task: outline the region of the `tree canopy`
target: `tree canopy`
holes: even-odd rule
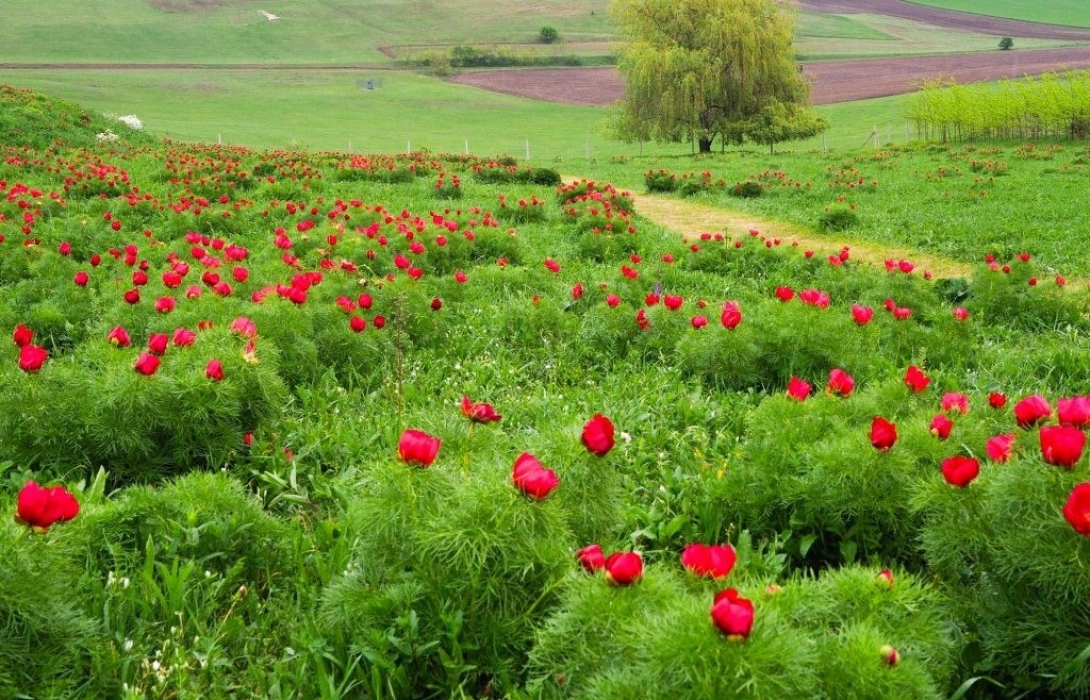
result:
[[[792,44],[795,22],[793,9],[780,0],[614,0],[611,6],[620,34],[628,41],[621,52],[619,69],[626,82],[626,97],[621,101],[613,127],[620,138],[677,142],[696,138],[702,152],[708,152],[717,136],[727,143],[741,143],[748,139],[771,146],[778,141],[808,137],[825,129],[825,121],[808,110],[809,87],[795,62]]]

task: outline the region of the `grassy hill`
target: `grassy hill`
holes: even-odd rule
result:
[[[600,41],[611,36],[607,10],[608,0],[554,0],[529,6],[512,0],[484,2],[480,0],[357,2],[346,0],[322,0],[304,3],[287,0],[228,0],[208,3],[176,0],[136,3],[113,0],[60,0],[54,3],[31,5],[5,17],[5,40],[0,47],[0,62],[46,62],[221,63],[252,62],[273,64],[390,62],[380,49],[387,46],[463,42],[533,42],[543,25],[554,26],[566,41]],[[274,21],[267,20],[263,11],[280,17]]]

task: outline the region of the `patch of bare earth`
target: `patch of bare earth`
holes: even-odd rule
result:
[[[1072,40],[1077,41],[1090,41],[1090,30],[1086,29],[1006,19],[979,14],[975,14],[941,9],[899,0],[800,0],[801,9],[813,12],[831,14],[858,14],[887,15],[912,20],[946,28],[964,30],[984,34],[1022,38]]]
[[[812,250],[823,257],[838,253],[846,245],[849,249],[853,260],[884,268],[885,259],[907,260],[938,277],[967,277],[972,273],[969,266],[950,260],[925,254],[917,250],[883,246],[870,241],[860,242],[837,236],[818,235],[783,222],[768,220],[742,213],[689,201],[647,194],[635,196],[635,207],[638,214],[689,240],[698,240],[701,233],[724,233],[736,239],[748,235],[751,230],[758,230],[765,240],[780,239],[782,247],[797,244],[802,250]]]
[[[804,64],[803,71],[812,84],[812,103],[827,104],[895,95],[913,91],[926,79],[953,78],[960,83],[1015,78],[1066,69],[1090,69],[1090,47],[1050,49],[998,51],[983,53],[817,62]],[[614,67],[521,69],[469,72],[453,77],[452,82],[526,98],[577,105],[606,106],[623,97],[624,82]]]

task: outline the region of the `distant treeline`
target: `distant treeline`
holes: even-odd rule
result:
[[[429,68],[440,75],[466,68],[534,67],[553,66],[609,65],[615,63],[615,58],[611,56],[543,55],[526,52],[516,52],[504,47],[499,48],[461,45],[451,48],[437,49],[426,52],[413,61]]]
[[[908,99],[906,117],[915,123],[919,137],[927,140],[1015,139],[1066,138],[1076,140],[1090,138],[1090,70],[1072,70],[992,83],[961,85],[951,80],[937,80],[924,83],[923,88]]]

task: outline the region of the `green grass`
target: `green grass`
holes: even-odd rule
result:
[[[149,131],[178,140],[240,144],[260,148],[280,148],[299,145],[314,149],[366,152],[398,152],[410,147],[446,152],[464,152],[467,139],[471,152],[486,154],[507,152],[524,158],[529,139],[532,162],[587,155],[588,139],[592,157],[637,153],[639,146],[605,141],[601,134],[605,110],[527,100],[458,85],[404,71],[188,71],[36,71],[0,72],[0,80],[45,91],[103,112],[140,115]],[[381,87],[368,91],[359,84],[370,77]],[[660,147],[644,146],[649,153]]]
[[[868,40],[894,40],[895,36],[878,30],[861,21],[859,16],[838,15],[810,12],[801,12],[796,32],[796,38],[826,38]]]
[[[283,0],[240,0],[211,6],[211,10],[163,11],[152,4],[100,0],[89,3],[72,0],[60,0],[54,3],[30,5],[4,17],[5,40],[0,48],[0,62],[126,62],[149,63],[191,62],[200,63],[260,62],[274,64],[388,62],[378,49],[385,45],[475,41],[533,41],[542,25],[549,24],[559,30],[562,40],[602,40],[612,35],[607,16],[608,0],[562,0],[541,5],[532,10],[513,0],[460,0],[428,4],[426,11],[408,0],[364,4],[347,0],[300,3]],[[270,23],[260,13],[263,9],[282,18]],[[89,26],[87,16],[95,17]]]
[[[481,154],[509,153],[524,159],[528,139],[533,163],[561,159],[574,167],[588,158],[689,153],[689,144],[626,144],[603,136],[607,110],[527,100],[449,83],[406,71],[181,70],[177,71],[114,71],[0,70],[0,82],[29,87],[111,114],[137,114],[150,132],[182,141],[233,143],[258,148],[283,148],[301,144],[314,149],[392,152],[425,147],[438,152],[464,152],[468,139],[470,152]],[[823,141],[826,148],[855,149],[874,144],[869,137],[873,126],[879,126],[880,143],[905,141],[902,96],[820,108],[833,125]],[[792,150],[823,149],[820,138],[780,147]],[[370,77],[380,88],[369,92],[360,86]]]
[[[1041,0],[1031,3],[1027,3],[1020,0],[990,0],[986,3],[975,0],[913,0],[916,4],[991,16],[1076,27],[1090,27],[1090,14],[1085,3],[1080,0]]]
[[[645,171],[663,168],[677,174],[710,172],[712,181],[722,179],[728,184],[760,179],[778,183],[756,199],[733,197],[724,189],[712,189],[693,196],[695,201],[769,220],[787,222],[813,232],[823,211],[836,204],[853,205],[860,222],[844,235],[861,243],[923,251],[970,265],[979,263],[988,252],[1004,260],[1023,250],[1031,252],[1046,272],[1090,277],[1090,264],[1083,253],[1084,237],[1080,225],[1082,204],[1090,193],[1086,179],[1090,171],[1086,148],[1080,144],[1045,144],[1029,150],[1021,145],[957,144],[841,151],[780,153],[773,156],[755,150],[733,151],[708,157],[651,157],[638,161]],[[639,192],[645,190],[631,164],[601,167],[597,175]],[[779,187],[776,172],[788,183],[803,183],[803,187]],[[850,188],[846,183],[862,179],[864,185]]]
[[[801,60],[830,60],[879,56],[914,55],[987,51],[997,51],[997,36],[944,28],[906,19],[874,14],[863,14],[846,16],[806,14],[800,24],[795,46]],[[1045,48],[1071,45],[1064,41],[1018,38],[1017,45],[1021,48]],[[838,22],[832,23],[832,31],[825,33],[814,33],[809,30],[815,20],[822,22],[818,26],[828,25],[836,17],[848,22],[847,27]]]

